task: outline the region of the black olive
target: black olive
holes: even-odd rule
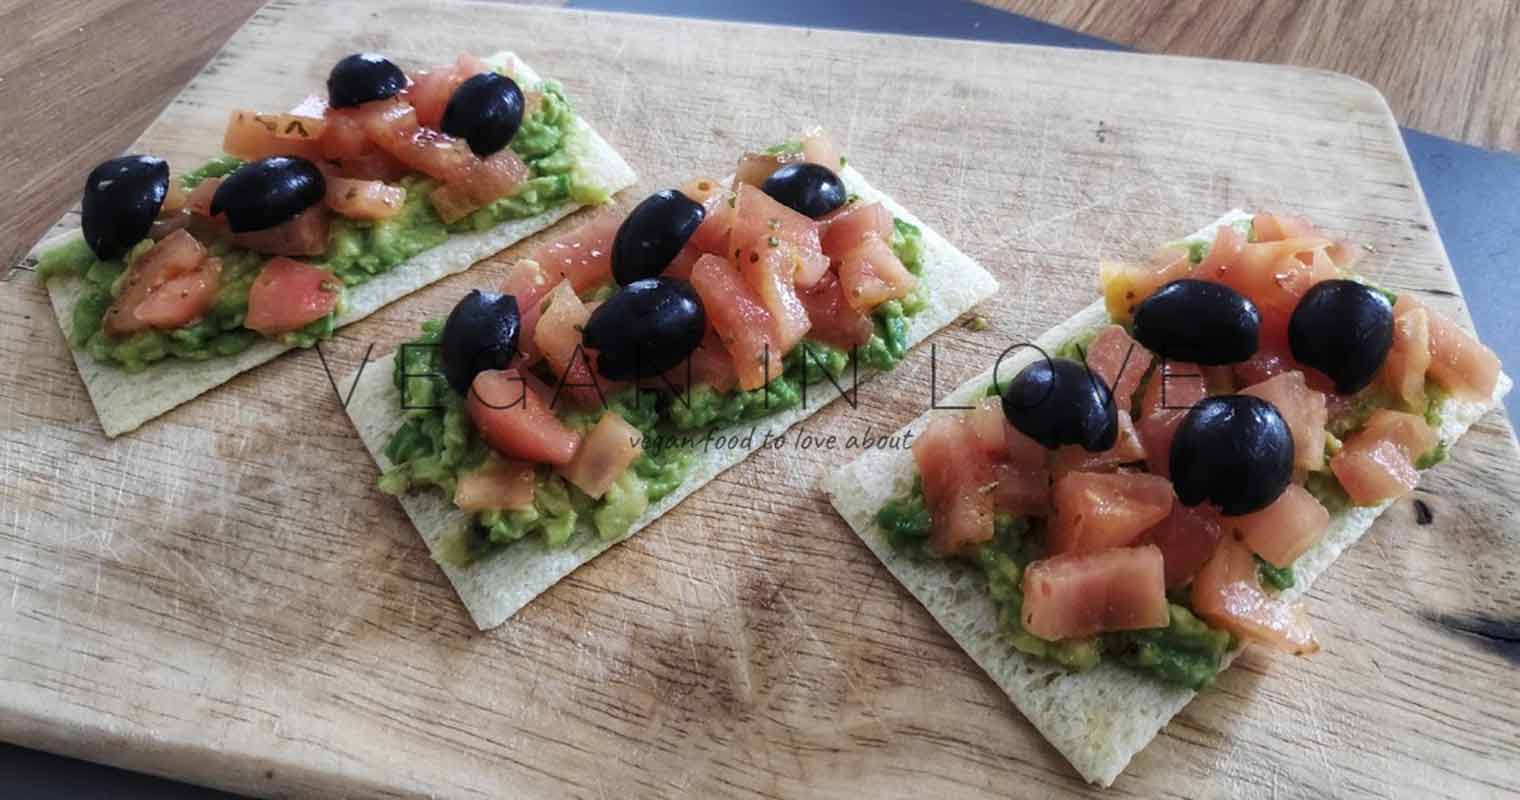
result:
[[[443,327],[440,343],[444,374],[450,386],[461,395],[467,394],[476,375],[481,371],[506,369],[516,354],[520,332],[520,315],[516,298],[511,295],[472,290],[452,310]]]
[[[149,235],[152,224],[159,214],[169,187],[169,166],[163,159],[145,155],[128,155],[105,161],[93,169],[86,180],[82,202],[82,227],[84,239],[96,256],[103,260],[116,259]]]
[[[1004,414],[1010,424],[1048,449],[1075,443],[1092,452],[1101,452],[1114,447],[1118,433],[1117,410],[1110,391],[1104,381],[1092,373],[1086,365],[1068,358],[1050,357],[1030,363],[1016,375],[1002,394],[1001,403]]]
[[[597,351],[597,369],[602,376],[611,380],[630,380],[656,376],[681,364],[701,343],[706,329],[706,313],[700,298],[689,282],[675,278],[655,277],[632,282],[619,289],[592,313],[583,331],[584,346]]]
[[[1230,287],[1217,283],[1193,279],[1181,279],[1165,284],[1139,305],[1134,314],[1133,334],[1137,341],[1153,352],[1169,360],[1206,365],[1225,365],[1249,360],[1257,350],[1261,320],[1260,313],[1252,301]]]
[[[524,96],[520,88],[512,79],[494,72],[476,74],[463,82],[452,94],[443,114],[440,129],[448,135],[465,139],[474,153],[483,158],[498,152],[510,142],[520,127],[524,111]]]
[[[676,256],[703,221],[705,214],[703,206],[675,190],[662,190],[641,201],[621,224],[615,235],[611,257],[612,272],[618,284],[625,286],[634,282],[659,275]]]
[[[1306,292],[1295,308],[1289,323],[1289,341],[1294,358],[1301,363],[1319,370],[1331,378],[1338,393],[1351,394],[1367,386],[1378,373],[1391,348],[1393,333],[1393,309],[1387,298],[1381,293],[1361,283],[1343,279],[1321,281]]]
[[[1205,398],[1190,409],[1176,431],[1169,458],[1170,473],[1177,497],[1184,505],[1195,506],[1207,500],[1219,506],[1226,515],[1243,515],[1267,507],[1283,493],[1293,477],[1294,446],[1291,432],[1278,410],[1267,402],[1250,395],[1224,395]]]
[[[327,82],[330,106],[335,108],[352,107],[368,102],[394,97],[407,87],[408,80],[403,71],[391,61],[380,55],[372,53],[356,53],[345,57],[337,62],[330,72]]]
[[[800,213],[814,219],[819,218],[839,208],[846,202],[847,192],[843,182],[835,172],[824,166],[808,162],[794,162],[782,166],[763,182],[761,189],[772,198]]]
[[[243,165],[222,180],[214,192],[210,208],[212,215],[226,213],[229,229],[235,233],[264,230],[288,221],[323,200],[326,191],[325,176],[315,164],[301,157],[273,156]]]

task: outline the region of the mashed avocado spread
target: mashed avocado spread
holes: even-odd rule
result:
[[[541,84],[542,102],[524,121],[509,147],[529,165],[529,177],[513,195],[499,199],[451,224],[445,225],[434,212],[427,195],[438,183],[417,173],[398,182],[407,192],[402,212],[392,218],[371,222],[334,217],[326,254],[306,261],[329,268],[346,286],[356,286],[447,240],[451,233],[486,230],[503,222],[535,216],[564,203],[595,204],[607,200],[607,191],[587,178],[577,165],[572,144],[575,116],[557,83]],[[120,260],[100,261],[80,238],[47,251],[39,258],[39,273],[45,281],[60,274],[81,278],[83,288],[69,321],[70,345],[127,371],[139,371],[165,358],[200,360],[236,354],[264,337],[242,325],[247,310],[249,289],[266,257],[219,241],[206,242],[209,253],[222,259],[220,286],[213,308],[197,322],[174,330],[149,330],[122,337],[111,337],[101,329],[105,313],[120,292],[119,279],[152,242],[146,239]],[[302,329],[279,337],[286,346],[307,347],[331,335],[339,309]],[[179,177],[187,191],[207,179],[228,174],[244,163],[225,154]]]

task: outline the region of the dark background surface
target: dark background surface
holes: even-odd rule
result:
[[[1481,337],[1509,364],[1520,363],[1520,327],[1509,323],[1508,299],[1520,291],[1520,276],[1512,263],[1520,250],[1520,158],[1405,129],[1404,140]],[[770,0],[762,5],[742,0],[570,0],[566,7],[682,16],[1069,47],[1127,49],[1113,43],[968,2],[892,3],[876,0]],[[227,798],[231,795],[7,745],[0,744],[0,798],[50,798],[132,800],[186,800],[190,798]],[[1512,419],[1519,419],[1520,397],[1512,395],[1507,406]]]

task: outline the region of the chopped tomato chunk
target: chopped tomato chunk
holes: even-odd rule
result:
[[[579,298],[569,282],[560,281],[544,301],[545,305],[535,325],[533,336],[535,344],[552,369],[561,393],[567,396],[576,406],[587,407],[600,404],[610,387],[604,387],[599,376],[592,370],[595,352],[582,346],[582,332],[590,316],[590,310]]]
[[[485,442],[502,455],[535,463],[562,465],[571,461],[580,442],[580,435],[566,428],[536,391],[530,390],[528,384],[516,370],[485,370],[476,375],[466,402],[466,411]]]
[[[1144,532],[1167,516],[1173,505],[1173,492],[1169,480],[1146,473],[1095,473],[1073,472],[1057,478],[1052,489],[1052,501],[1055,511],[1049,522],[1046,545],[1052,554],[1093,552],[1131,544]]]
[[[1426,423],[1423,417],[1381,408],[1372,414],[1362,428],[1348,435],[1341,451],[1330,460],[1330,468],[1351,500],[1358,505],[1370,505],[1402,495],[1413,489],[1419,477],[1415,462],[1439,444],[1439,437]]]
[[[224,136],[222,151],[237,158],[250,161],[278,155],[297,156],[319,163],[324,158],[321,140],[325,125],[323,118],[301,116],[290,114],[266,114],[241,110],[232,112]]]
[[[1290,429],[1294,446],[1294,469],[1302,473],[1321,469],[1324,465],[1325,429],[1327,418],[1326,395],[1308,387],[1302,372],[1296,370],[1282,373],[1245,389],[1242,393],[1260,398],[1277,409]]]
[[[1143,263],[1100,261],[1099,266],[1100,285],[1104,295],[1105,307],[1111,319],[1121,323],[1130,321],[1136,308],[1162,285],[1186,276],[1192,266],[1186,250],[1179,248],[1162,248]]]
[[[1146,348],[1137,342],[1120,325],[1107,325],[1090,342],[1086,351],[1086,363],[1110,388],[1116,404],[1123,413],[1131,409],[1135,394],[1154,359],[1154,355]]]
[[[664,378],[670,385],[679,389],[692,385],[707,385],[721,392],[731,391],[738,381],[732,359],[723,346],[721,340],[713,329],[709,328],[702,342],[685,361],[665,373]],[[683,403],[689,400],[683,393],[672,399],[671,403]]]
[[[248,309],[243,326],[268,336],[292,332],[331,313],[336,307],[341,295],[341,282],[329,271],[283,257],[275,257],[266,262],[249,288]]]
[[[822,254],[818,225],[811,219],[778,202],[754,186],[740,186],[735,199],[729,235],[728,250],[723,256],[742,260],[749,257],[747,251],[763,251],[789,242],[795,249],[790,255],[794,269],[791,276],[804,286],[812,286],[828,266],[828,259]]]
[[[965,413],[964,420],[974,434],[983,454],[988,460],[1000,462],[1008,459],[1008,448],[1006,432],[1010,427],[1002,410],[1000,398],[988,397],[979,401],[975,407]]]
[[[867,343],[874,333],[874,325],[869,316],[860,312],[846,301],[840,281],[834,272],[828,271],[813,286],[799,292],[799,298],[812,325],[810,332],[811,338],[832,346],[847,350]]]
[[[600,499],[642,453],[642,433],[615,412],[608,411],[604,413],[598,422],[585,437],[569,464],[559,468],[560,475],[594,499]]]
[[[866,314],[886,300],[905,297],[917,284],[917,280],[894,254],[889,245],[877,237],[871,236],[840,260],[837,267],[845,298],[851,306]]]
[[[863,203],[858,202],[849,205],[820,220],[818,224],[822,231],[822,251],[832,258],[841,258],[856,248],[869,236],[874,235],[886,242],[890,242],[894,231],[893,215],[882,203]]]
[[[801,138],[802,154],[802,159],[806,162],[822,165],[833,171],[837,172],[842,168],[840,155],[837,146],[821,127],[815,127],[803,133]]]
[[[195,188],[190,191],[186,200],[186,204],[192,214],[204,217],[211,217],[211,202],[216,190],[219,186],[222,179],[218,177],[212,177],[201,181]]]
[[[1143,417],[1134,425],[1144,453],[1148,472],[1163,477],[1169,477],[1169,463],[1171,446],[1177,430],[1186,414],[1186,410],[1169,410],[1163,409]]]
[[[1227,524],[1235,530],[1244,544],[1259,557],[1278,567],[1288,567],[1323,537],[1329,525],[1329,513],[1312,494],[1298,484],[1289,484],[1283,494],[1274,502],[1261,510],[1241,516],[1226,518]]]
[[[391,186],[379,180],[358,180],[334,176],[327,178],[327,190],[325,200],[327,207],[342,216],[353,219],[371,221],[390,218],[400,213],[406,198],[406,190],[399,186]]]
[[[1137,547],[1114,548],[1095,553],[1078,553],[1059,555],[1031,563],[1024,572],[1021,620],[1025,631],[1041,639],[1056,640],[1084,637],[1106,632],[1162,628],[1169,624],[1169,610],[1165,592],[1163,556],[1154,544]]]
[[[1400,295],[1394,307],[1394,323],[1392,345],[1379,373],[1379,380],[1383,387],[1409,407],[1417,407],[1425,401],[1425,381],[1431,362],[1429,311],[1415,302],[1407,295]]]
[[[1207,396],[1207,377],[1202,368],[1195,364],[1161,359],[1156,370],[1152,373],[1141,398],[1141,404],[1138,410],[1142,418],[1168,411],[1187,411]]]
[[[915,440],[912,446],[913,454],[922,482],[926,505],[933,519],[929,546],[937,553],[948,555],[967,552],[976,545],[990,540],[994,533],[994,486],[993,463],[987,458],[974,430],[958,414],[936,417]]]
[[[801,154],[774,154],[747,152],[741,156],[735,171],[732,188],[737,189],[744,185],[758,187],[784,164],[801,159]]]
[[[189,233],[182,229],[171,233],[134,261],[128,269],[120,293],[104,315],[103,329],[109,336],[122,336],[152,328],[168,329],[181,327],[203,315],[214,301],[219,282],[221,263],[216,259],[208,259],[205,248]]]
[[[569,232],[546,241],[535,250],[531,258],[538,263],[552,280],[568,279],[576,292],[586,292],[611,280],[611,258],[612,242],[624,218],[616,213],[604,212],[595,215]]]
[[[1313,226],[1306,217],[1298,216],[1285,216],[1262,212],[1255,214],[1252,221],[1252,231],[1256,242],[1272,242],[1301,237],[1307,237],[1316,235]]]
[[[1050,510],[1051,479],[1049,470],[1042,468],[1027,469],[1008,463],[997,463],[993,469],[993,478],[996,482],[994,493],[994,506],[997,511],[1020,515],[1047,515]]]
[[[1227,536],[1221,539],[1212,556],[1192,581],[1191,604],[1194,612],[1211,625],[1225,630],[1245,640],[1264,644],[1296,655],[1306,655],[1320,649],[1311,629],[1306,608],[1302,602],[1290,602],[1268,595],[1261,587],[1257,564],[1246,546]]]
[[[758,242],[741,250],[738,262],[740,271],[769,314],[773,325],[774,342],[783,352],[787,352],[799,342],[812,326],[805,307],[797,294],[794,278],[798,265],[796,247],[789,242],[778,242],[777,247]]]
[[[510,510],[526,508],[532,504],[536,492],[537,478],[535,465],[526,462],[500,458],[493,455],[481,465],[459,475],[454,496],[454,504],[463,511]]]
[[[1121,465],[1146,460],[1145,448],[1128,413],[1121,412],[1117,415],[1118,433],[1114,446],[1107,450],[1095,453],[1087,450],[1079,445],[1063,445],[1054,452],[1051,459],[1051,472],[1058,478],[1070,472],[1113,472]]]
[[[1427,374],[1457,399],[1475,401],[1487,401],[1492,397],[1501,369],[1500,361],[1494,352],[1451,320],[1437,313],[1429,312],[1428,326],[1431,360]]]
[[[314,205],[292,219],[267,229],[232,234],[230,238],[233,245],[268,255],[299,256],[319,256],[325,253],[328,245],[330,226],[330,214],[323,205]]]
[[[781,360],[783,352],[775,339],[775,324],[759,297],[730,262],[719,256],[703,255],[693,267],[691,282],[702,301],[710,323],[732,359],[740,389],[756,389],[782,374]]]
[[[1165,565],[1165,582],[1169,589],[1187,584],[1210,558],[1224,530],[1218,510],[1208,504],[1189,507],[1175,501],[1167,517],[1144,533],[1138,541],[1156,545],[1162,552]]]
[[[410,76],[411,83],[401,96],[417,109],[419,124],[436,129],[441,122],[444,111],[454,91],[467,79],[489,69],[479,58],[469,53],[461,53],[454,64],[446,64],[415,72]]]

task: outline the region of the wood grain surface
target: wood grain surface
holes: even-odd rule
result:
[[[1401,124],[1485,147],[1515,150],[1520,143],[1520,3],[1507,0],[979,0],[987,4],[1152,52],[1306,66],[1347,73],[1372,83],[1384,93]]]
[[[322,365],[346,375],[371,343],[388,350],[471,288],[499,280],[514,250],[354,324],[321,350],[289,354],[114,442],[101,435],[39,285],[22,273],[0,296],[0,739],[264,796],[1096,797],[828,509],[816,481],[859,451],[789,440],[721,477],[643,533],[574,574],[500,629],[479,635],[393,500],[375,490],[376,469],[341,411]],[[1369,274],[1465,321],[1461,299],[1385,103],[1364,84],[1324,72],[1243,64],[523,9],[497,5],[346,1],[275,3],[257,12],[136,145],[183,166],[215,152],[226,107],[282,108],[319,85],[333,59],[357,48],[382,50],[408,65],[508,47],[563,83],[580,110],[645,176],[623,204],[696,173],[723,174],[739,150],[775,141],[809,121],[833,129],[853,165],[998,275],[1004,289],[982,309],[990,329],[948,328],[891,373],[863,388],[858,409],[837,402],[804,425],[814,438],[893,431],[994,358],[1092,301],[1097,257],[1138,256],[1232,207],[1293,209],[1370,246]],[[1415,494],[1435,515],[1423,526],[1404,500],[1310,594],[1323,652],[1303,660],[1250,652],[1135,760],[1106,797],[1470,797],[1512,792],[1520,749],[1517,654],[1520,458],[1507,420],[1490,415]],[[56,186],[47,201],[66,206],[73,190]]]

